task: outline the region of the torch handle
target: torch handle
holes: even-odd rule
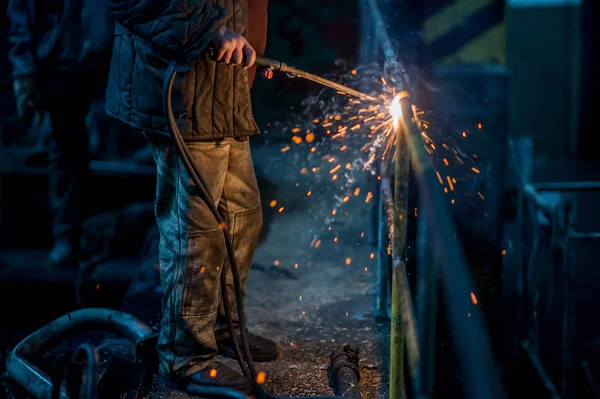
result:
[[[377,99],[373,97],[329,80],[289,66],[282,62],[263,57],[257,57],[255,64],[258,66],[270,71],[277,71],[286,73],[291,77],[300,77],[337,90],[347,94],[364,100],[373,101],[377,101]],[[211,57],[214,58],[214,49],[209,46],[208,51]],[[272,77],[272,73],[271,73],[269,78]]]
[[[284,72],[285,72],[289,69],[288,68],[287,64],[271,59],[263,57],[257,57],[256,62],[255,60],[256,65],[273,70]]]

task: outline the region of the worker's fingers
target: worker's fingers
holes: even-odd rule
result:
[[[242,63],[244,56],[243,58],[243,53],[241,48],[239,47],[237,47],[233,50],[231,60],[231,64],[235,64],[237,65]]]
[[[256,54],[255,50],[249,45],[244,46],[244,60],[243,65],[245,69],[247,69],[253,66],[256,60]]]
[[[214,60],[217,61],[222,61],[223,58],[227,51],[227,49],[225,46],[221,46],[215,53]]]
[[[228,64],[232,61],[231,60],[233,54],[233,50],[234,49],[230,48],[229,49],[228,48],[220,61],[221,61],[226,64]]]

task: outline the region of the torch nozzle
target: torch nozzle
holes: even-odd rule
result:
[[[258,57],[256,60],[256,65],[274,71],[284,72],[293,77],[299,77],[319,84],[358,98],[362,100],[377,101],[377,98],[350,88],[346,86],[307,72],[291,67],[284,63],[264,57]]]

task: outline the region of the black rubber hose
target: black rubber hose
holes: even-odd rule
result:
[[[171,63],[168,68],[164,79],[163,92],[163,100],[164,110],[171,135],[184,166],[198,190],[201,198],[205,203],[223,230],[227,254],[233,278],[242,345],[246,359],[244,363],[237,339],[232,339],[235,353],[243,373],[250,379],[256,391],[256,397],[264,399],[342,399],[345,397],[335,396],[322,396],[302,397],[280,396],[269,393],[264,387],[256,383],[256,368],[252,359],[248,341],[245,316],[243,309],[243,299],[241,293],[241,286],[237,264],[228,229],[216,207],[200,171],[182,137],[174,118],[171,95],[173,86],[177,73],[175,63]],[[225,264],[220,278],[223,303],[231,336],[235,338],[236,334],[231,316],[231,308],[227,292],[226,279],[227,269]],[[202,388],[198,388],[199,395]]]
[[[96,348],[88,344],[81,344],[74,354],[72,360],[73,363],[78,364],[84,363],[85,367],[81,377],[81,382],[82,388],[80,391],[82,399],[96,399],[98,387],[98,376],[97,367],[100,361],[99,355]]]
[[[207,206],[223,231],[227,253],[230,259],[229,262],[234,278],[234,285],[236,280],[239,284],[239,275],[237,273],[237,266],[235,258],[230,255],[233,253],[228,227],[218,211],[210,194],[206,188],[207,186],[198,167],[194,162],[191,154],[183,139],[175,121],[172,109],[172,101],[171,97],[172,89],[176,74],[175,65],[171,64],[168,69],[165,78],[163,90],[165,97],[163,101],[170,131],[176,147],[184,166],[198,190],[201,198]],[[235,353],[241,368],[245,375],[251,378],[253,374],[242,360],[241,352],[236,340],[233,338]],[[231,308],[226,291],[222,291],[223,302],[228,321],[231,320]],[[226,284],[227,265],[224,265],[221,275],[220,281],[223,289],[223,285]],[[231,336],[235,337],[235,330],[232,322],[228,322],[229,331]],[[245,326],[245,319],[240,317],[240,324]],[[240,292],[239,285],[235,285],[236,292]],[[241,301],[237,300],[239,306]]]

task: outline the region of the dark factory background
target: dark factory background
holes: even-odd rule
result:
[[[600,150],[595,144],[595,109],[598,85],[597,7],[597,0],[387,0],[387,17],[395,43],[414,76],[423,108],[434,109],[448,129],[480,126],[486,135],[475,136],[463,150],[481,155],[484,173],[471,182],[473,190],[486,197],[485,210],[468,202],[452,208],[469,262],[473,269],[497,358],[506,375],[521,373],[521,378],[505,378],[517,392],[524,380],[534,392],[548,394],[544,384],[548,378],[564,398],[599,395],[600,355],[599,243],[600,221]],[[55,269],[46,266],[47,254],[52,245],[52,215],[48,203],[48,139],[51,127],[48,117],[37,127],[23,122],[17,114],[9,59],[7,0],[0,0],[0,30],[0,310],[0,373],[11,348],[29,333],[78,306],[120,309],[143,264],[155,262],[158,238],[153,211],[155,168],[150,150],[142,134],[105,116],[102,90],[96,90],[86,121],[91,156],[90,175],[86,178],[81,271],[75,274],[69,268]],[[266,56],[323,76],[375,61],[373,27],[362,17],[366,1],[330,0],[271,0],[269,6],[269,30]],[[260,154],[279,154],[280,145],[290,142],[290,127],[280,128],[301,106],[303,97],[320,89],[309,83],[280,76],[268,81],[258,76],[253,91],[255,117],[264,134],[251,141]],[[279,211],[268,204],[274,197],[291,203],[298,194],[292,182],[280,180],[262,167],[268,159],[255,159],[265,218],[262,243],[275,233],[272,223]],[[112,28],[91,30],[106,47],[110,56]],[[96,15],[103,15],[102,0],[86,0]],[[409,245],[417,242],[414,227],[409,227]],[[95,88],[102,75],[89,78],[90,91]],[[441,345],[448,337],[438,334]],[[367,217],[366,228],[375,228]]]

